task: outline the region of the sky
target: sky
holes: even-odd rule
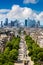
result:
[[[5,21],[5,18],[8,18],[10,22],[10,20],[12,20],[19,19],[17,20],[23,21],[28,18],[33,19],[31,20],[35,19],[37,22],[38,20],[42,23],[40,24],[43,25],[43,0],[0,0],[0,21]]]

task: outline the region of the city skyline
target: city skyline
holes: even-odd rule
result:
[[[10,22],[12,19],[14,21],[16,19],[21,20],[19,21],[24,22],[25,19],[29,18],[33,20],[34,18],[37,22],[38,20],[42,23],[40,24],[43,25],[43,0],[2,0],[4,1],[1,0],[0,3],[0,21],[5,21],[5,18],[8,18]]]
[[[43,27],[41,24],[40,26],[40,21],[37,21],[37,22],[34,20],[29,19],[29,18],[24,20],[24,23],[22,24],[23,23],[18,20],[17,19],[13,21],[12,20],[9,22],[8,18],[5,18],[4,24],[2,20],[0,26],[1,28],[6,27],[18,27],[16,28],[20,27],[24,27],[28,28],[26,27],[31,28],[39,28]]]

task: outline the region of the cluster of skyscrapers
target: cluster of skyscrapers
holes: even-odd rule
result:
[[[12,21],[11,20],[9,24],[8,18],[6,18],[4,23],[4,25],[2,20],[1,22],[1,27],[14,27],[12,26],[19,27],[20,25],[20,24],[18,20]]]
[[[20,27],[21,25],[19,21],[18,20],[10,21],[10,22],[9,24],[8,18],[6,18],[4,23],[4,25],[2,20],[1,22],[1,27],[9,27],[7,26],[11,27],[15,26],[16,27]],[[40,21],[37,21],[37,22],[34,20],[32,20],[28,18],[29,19],[25,19],[24,23],[25,22],[24,28],[25,27],[30,27],[28,28],[35,27],[40,27]]]
[[[28,18],[29,19],[25,19],[25,27],[30,27],[28,28],[34,27],[38,27],[36,28],[40,27],[40,21],[37,21],[37,22],[34,20],[32,20]]]

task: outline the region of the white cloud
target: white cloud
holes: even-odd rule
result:
[[[0,14],[6,13],[10,11],[9,9],[0,9]]]
[[[6,15],[4,14],[0,14],[0,21],[5,21]]]
[[[41,12],[37,17],[38,20],[43,20],[43,12]]]
[[[31,4],[36,4],[39,0],[24,0],[23,2],[24,4],[33,3]]]
[[[0,9],[0,21],[5,21],[5,18],[7,17],[7,13],[11,10],[7,9]]]
[[[8,10],[4,11],[2,10],[4,9],[0,10],[1,14],[0,12],[0,21],[3,20],[1,21],[5,21],[6,16],[9,20],[16,20],[14,19],[23,20],[28,18],[32,19],[35,19],[37,21],[38,20],[43,21],[43,10],[42,12],[38,14],[33,10],[32,9],[27,7],[23,7],[23,8],[18,5],[13,5],[11,10]],[[2,14],[3,11],[5,13],[7,11],[9,12],[5,14]]]
[[[34,13],[32,9],[30,8],[25,7],[23,8],[18,5],[14,5],[10,11],[7,15],[7,17],[10,19],[14,19],[12,20],[17,19],[21,19],[22,20],[28,18],[28,17],[32,19],[34,17]]]

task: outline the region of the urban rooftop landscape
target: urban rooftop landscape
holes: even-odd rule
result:
[[[0,65],[43,65],[43,0],[0,0]]]

